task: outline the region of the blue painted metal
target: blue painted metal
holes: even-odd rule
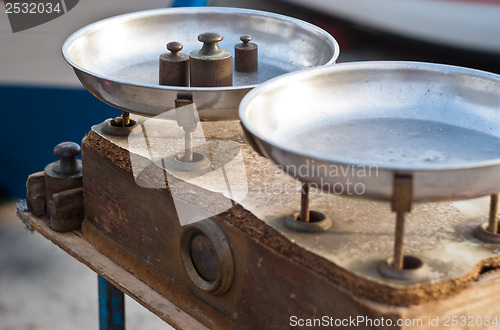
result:
[[[201,7],[206,6],[208,1],[206,0],[174,0],[173,5],[172,3],[171,7]]]
[[[54,88],[29,86],[10,86],[0,85],[0,98],[2,102],[0,109],[2,116],[2,127],[0,131],[0,196],[2,190],[9,196],[21,198],[26,196],[26,180],[29,174],[43,170],[46,165],[58,159],[53,153],[53,148],[59,143],[65,141],[71,141],[79,143],[92,126],[108,118],[120,115],[121,111],[104,104],[84,89]]]
[[[121,330],[125,329],[125,319],[124,298],[124,294],[104,278],[98,275],[99,310],[99,322],[100,330]]]

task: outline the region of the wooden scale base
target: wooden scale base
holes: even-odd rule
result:
[[[284,329],[293,326],[320,325],[313,319],[321,319],[324,324],[358,328],[428,329],[446,326],[445,322],[458,328],[463,328],[460,322],[473,320],[476,329],[493,323],[500,310],[497,298],[500,294],[500,273],[494,270],[500,265],[499,249],[495,245],[483,243],[473,237],[473,231],[488,215],[488,203],[481,200],[416,206],[410,217],[406,239],[408,253],[419,256],[432,270],[426,280],[415,283],[386,279],[377,272],[377,264],[391,255],[394,220],[388,204],[318,193],[311,197],[311,209],[326,213],[333,221],[333,227],[325,233],[297,233],[284,225],[284,219],[299,208],[300,191],[276,193],[279,186],[290,186],[294,181],[252,150],[247,144],[238,122],[213,122],[201,123],[207,141],[229,141],[240,148],[245,163],[248,194],[242,201],[224,212],[205,220],[184,226],[180,225],[169,184],[183,181],[170,176],[165,188],[148,188],[137,184],[138,180],[150,183],[157,179],[158,169],[146,156],[134,153],[126,137],[107,135],[103,129],[105,123],[94,126],[82,142],[83,181],[85,218],[82,228],[84,236],[96,249],[208,328]],[[202,187],[186,183],[194,195],[186,196],[186,201],[203,207],[213,202]],[[132,172],[137,163],[145,170],[138,176]],[[152,119],[133,117],[140,124]],[[148,143],[151,148],[162,148],[154,143]]]

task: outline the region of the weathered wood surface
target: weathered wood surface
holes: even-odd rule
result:
[[[483,268],[500,267],[500,246],[480,242],[473,234],[474,229],[488,218],[488,202],[481,199],[453,202],[419,204],[414,206],[408,218],[405,236],[405,253],[421,258],[430,267],[429,277],[418,283],[395,281],[382,276],[377,270],[377,264],[392,255],[394,236],[394,216],[388,203],[314,192],[310,198],[311,209],[322,212],[332,219],[333,227],[326,232],[312,235],[293,231],[286,227],[284,219],[298,209],[300,200],[300,183],[284,173],[268,160],[257,155],[248,145],[238,122],[203,122],[203,133],[207,141],[226,141],[239,145],[247,171],[232,181],[248,181],[248,194],[240,203],[219,215],[223,221],[292,261],[357,294],[383,303],[401,305],[416,305],[453,296],[469,286],[477,279]],[[87,203],[88,219],[110,238],[170,276],[175,277],[179,274],[166,269],[165,256],[159,246],[148,242],[152,236],[163,240],[162,231],[167,230],[173,236],[168,238],[169,248],[177,246],[176,236],[179,230],[169,185],[178,181],[172,174],[163,189],[143,189],[134,181],[132,159],[136,162],[150,163],[151,154],[168,155],[175,151],[177,141],[173,131],[179,127],[174,123],[166,129],[165,121],[149,119],[137,116],[135,120],[149,127],[146,144],[150,147],[134,148],[135,140],[107,135],[100,132],[101,125],[94,126],[82,145],[85,164],[85,149],[88,156],[85,188]],[[190,183],[182,190],[188,192],[183,198],[191,204],[204,208],[214,204],[204,189]],[[157,166],[157,170],[143,171],[145,177],[156,177],[164,181],[169,174]],[[103,215],[112,211],[121,217],[121,221]],[[170,226],[165,225],[163,218],[173,218]],[[144,140],[143,134],[134,134]],[[136,196],[144,202],[138,204]],[[153,212],[164,214],[162,218]],[[212,151],[210,157],[216,157]]]
[[[175,211],[169,187],[150,189],[138,186],[132,172],[129,152],[92,131],[83,142],[85,208],[88,225],[85,234],[94,245],[123,267],[186,310],[186,304],[172,296],[161,286],[164,281],[171,280],[199,299],[198,310],[205,304],[212,307],[242,328],[270,327],[278,329],[290,327],[290,317],[317,318],[326,315],[338,319],[364,317],[368,319],[389,318],[393,320],[412,317],[422,319],[421,328],[433,328],[424,322],[430,316],[481,315],[486,309],[493,313],[500,310],[493,304],[494,298],[488,295],[488,285],[474,292],[475,283],[481,282],[481,270],[498,266],[495,248],[473,243],[476,249],[484,249],[484,260],[472,266],[444,259],[439,269],[451,273],[457,269],[466,269],[465,276],[445,281],[406,285],[399,283],[387,285],[368,279],[360,273],[366,269],[351,270],[340,267],[323,255],[314,253],[296,243],[305,235],[284,230],[279,232],[279,224],[260,219],[239,204],[218,216],[217,222],[223,230],[232,246],[236,264],[234,282],[230,290],[223,296],[214,296],[197,288],[188,278],[180,260],[179,249],[181,227]],[[391,247],[391,235],[380,234],[380,228],[390,228],[391,224],[381,223],[376,227],[358,228],[347,237],[341,227],[337,227],[317,242],[344,241],[352,237],[359,240],[331,252],[351,253],[350,261],[362,264],[357,258],[364,252],[355,250],[357,242],[373,244],[364,235],[356,234],[361,230],[383,237]],[[436,249],[430,252],[438,259],[451,252],[461,254],[460,247],[471,243],[441,242],[442,234],[435,238],[429,237],[425,227],[423,235],[420,231],[414,235],[422,244],[428,241]],[[464,218],[456,218],[460,211],[446,206],[437,213],[437,219],[425,219],[426,223],[439,222],[441,216],[465,222],[467,226],[453,235],[469,235],[468,227],[475,224],[467,223]],[[231,125],[216,123],[219,129],[205,130],[206,134],[234,133],[233,140],[241,133]],[[243,145],[251,164],[246,164],[250,171],[261,165],[263,158],[258,159]],[[259,197],[263,209],[281,207],[275,200],[264,201]],[[368,210],[373,217],[384,216],[379,207],[373,207]],[[373,263],[364,263],[371,276],[377,276]],[[204,314],[192,309],[188,312],[204,322]],[[420,210],[423,215],[436,214],[435,210],[431,207]],[[203,196],[203,190],[190,185],[196,196]],[[341,212],[356,213],[360,210],[347,207]],[[435,250],[447,244],[453,251]],[[147,158],[139,157],[135,161],[149,162]],[[142,179],[147,180],[149,174],[145,169]],[[368,325],[360,328],[381,328]],[[350,227],[355,222],[351,221],[346,224]],[[349,201],[341,205],[351,205]],[[161,172],[160,179],[165,180]],[[389,328],[406,328],[394,326]]]
[[[446,329],[497,329],[496,325],[469,326],[451,326],[452,318],[465,319],[469,321],[474,318],[474,322],[485,321],[488,316],[492,321],[496,316],[500,325],[500,310],[497,297],[500,296],[500,271],[491,271],[481,275],[479,279],[466,289],[451,298],[411,307],[403,307],[384,305],[361,297],[357,297],[341,288],[335,288],[342,295],[350,296],[358,306],[358,310],[365,310],[362,314],[353,314],[351,318],[364,317],[352,328],[361,329],[377,328],[382,329],[435,329],[444,328],[447,321],[450,326]],[[194,310],[182,310],[166,297],[150,287],[133,275],[96,250],[83,236],[81,231],[68,232],[64,233],[56,232],[48,227],[46,218],[39,218],[30,213],[21,205],[18,209],[18,215],[29,228],[38,232],[76,259],[84,264],[165,321],[179,329],[204,329],[208,328],[188,314]],[[349,328],[349,318],[338,318],[338,310],[332,310],[326,315],[329,322],[344,322],[348,325],[341,328]],[[305,313],[296,319],[290,319],[281,327],[286,328],[293,322],[306,322],[314,315]],[[224,325],[218,324],[214,318],[211,328],[223,328]],[[396,326],[397,320],[406,321],[410,325]],[[383,317],[385,326],[376,327],[368,325],[382,322]],[[225,329],[237,328],[237,325],[225,323]],[[264,309],[268,308],[268,304],[263,303],[260,307]],[[432,323],[437,319],[439,324]],[[387,326],[389,321],[393,326]],[[329,299],[340,298],[336,296]],[[145,267],[143,271],[148,272]]]
[[[48,218],[37,218],[23,207],[21,205],[18,209],[18,215],[27,227],[39,233],[73,257],[103,277],[119,289],[145,307],[166,322],[177,328],[196,329],[208,329],[206,327],[188,314],[180,309],[166,298],[152,289],[139,279],[132,274],[126,271],[101,253],[96,250],[84,237],[80,230],[62,233],[54,231],[48,227]]]

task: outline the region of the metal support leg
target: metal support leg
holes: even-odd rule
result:
[[[124,294],[105,279],[104,277],[98,276],[99,313],[99,324],[100,330],[125,330],[125,323]]]
[[[393,195],[391,203],[392,211],[396,213],[395,239],[393,257],[383,261],[378,264],[378,270],[384,277],[392,279],[413,282],[418,282],[426,279],[429,272],[429,268],[423,261],[416,257],[404,254],[404,246],[405,214],[411,211],[413,196],[413,181],[412,176],[406,175],[395,175],[393,189]]]
[[[404,254],[403,250],[404,244],[404,234],[405,212],[410,212],[412,203],[412,177],[408,176],[396,175],[394,180],[393,195],[391,206],[393,212],[396,212],[396,219],[395,240],[393,261],[391,266],[398,270],[404,270]]]
[[[474,232],[474,235],[479,239],[485,242],[493,244],[500,244],[500,236],[499,229],[500,226],[498,218],[498,214],[499,194],[498,193],[490,195],[490,201],[489,218],[487,223],[479,225]]]
[[[301,197],[301,207],[299,221],[306,222],[307,224],[310,220],[309,201],[309,185],[308,183],[304,183],[302,184]]]
[[[396,269],[401,271],[404,267],[404,255],[403,251],[404,247],[404,231],[405,217],[405,213],[401,212],[396,214],[395,240],[392,266]]]
[[[490,197],[490,209],[489,214],[488,231],[494,234],[498,234],[498,222],[497,218],[498,208],[498,203],[499,197],[498,193],[496,194],[492,194]]]

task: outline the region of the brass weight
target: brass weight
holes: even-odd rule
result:
[[[257,71],[258,67],[258,48],[255,43],[251,43],[252,37],[249,35],[244,35],[240,37],[241,43],[235,45],[235,70],[239,72],[252,72]]]
[[[190,85],[193,87],[211,87],[232,86],[232,53],[228,50],[220,48],[218,42],[223,41],[223,36],[218,33],[212,32],[206,32],[198,36],[199,41],[203,42],[203,47],[199,50],[195,50],[190,53]]]
[[[159,85],[176,86],[189,86],[189,55],[179,52],[183,49],[183,45],[179,42],[168,42],[167,47],[170,53],[161,54],[159,60],[160,64],[159,71]]]

